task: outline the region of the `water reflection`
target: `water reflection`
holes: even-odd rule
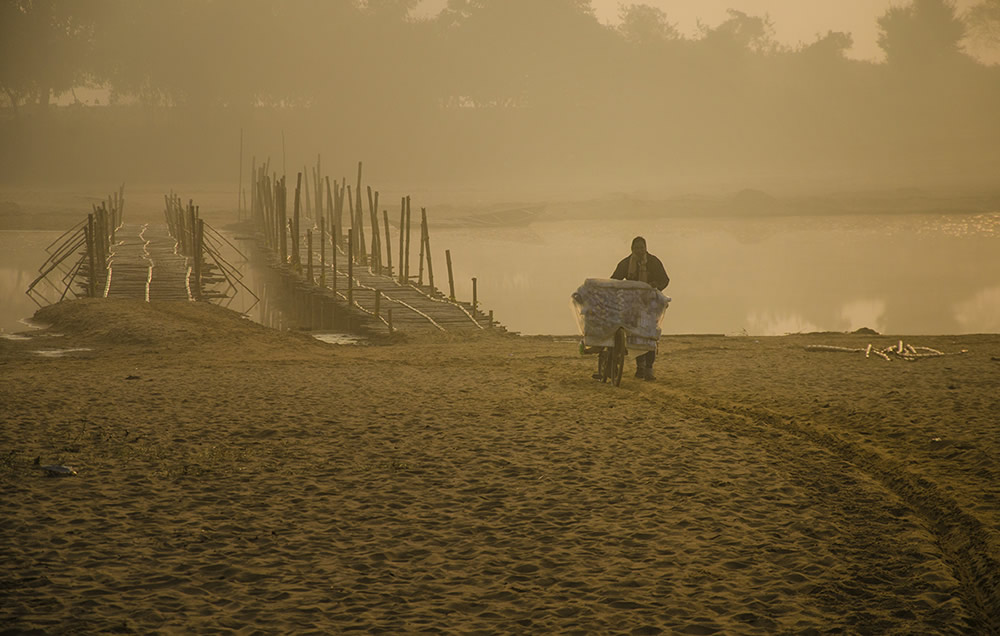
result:
[[[39,307],[24,291],[39,274],[38,269],[49,255],[44,250],[63,233],[59,231],[0,231],[0,311],[0,333],[9,333],[29,330],[31,326],[26,322]]]
[[[955,308],[955,319],[960,326],[962,332],[975,333],[995,333],[1000,332],[1000,285],[980,291],[970,298],[957,304]]]
[[[650,251],[663,261],[672,280],[666,292],[674,299],[664,323],[664,333],[714,333],[766,335],[805,331],[849,331],[865,326],[887,334],[956,333],[997,329],[994,291],[1000,282],[1000,213],[960,216],[925,215],[862,217],[802,217],[755,219],[651,219],[536,223],[530,227],[535,239],[525,243],[506,230],[442,230],[434,232],[435,245],[452,250],[459,294],[469,298],[472,275],[478,278],[479,299],[509,328],[526,333],[575,333],[575,326],[565,297],[587,277],[608,276],[618,260],[626,255],[632,236],[645,235]]]

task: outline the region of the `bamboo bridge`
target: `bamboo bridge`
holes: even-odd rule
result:
[[[62,235],[46,248],[49,256],[39,269],[40,274],[25,291],[39,306],[68,298],[95,297],[157,301],[231,300],[241,288],[256,300],[256,295],[241,282],[242,274],[222,256],[223,243],[237,249],[218,232],[199,218],[198,210],[191,202],[186,209],[175,194],[165,196],[165,224],[126,224],[123,219],[124,195],[123,189],[111,196],[82,221]]]
[[[402,198],[398,225],[390,224],[386,209],[378,219],[378,193],[368,187],[369,221],[366,225],[360,193],[362,168],[359,162],[356,197],[351,197],[351,186],[318,179],[319,165],[314,173],[315,207],[304,193],[300,172],[291,215],[286,214],[285,178],[268,177],[265,165],[256,174],[248,229],[255,235],[253,257],[278,278],[279,297],[271,308],[289,317],[294,327],[310,330],[334,329],[353,333],[394,332],[459,332],[504,328],[493,320],[493,311],[483,312],[478,304],[476,278],[472,278],[472,302],[461,302],[455,297],[450,250],[445,251],[449,294],[436,288],[426,210],[421,210],[419,228],[419,266],[416,275],[410,273],[411,214],[409,197]],[[126,224],[123,219],[124,190],[115,193],[47,248],[49,256],[26,292],[40,305],[78,296],[154,301],[231,301],[239,292],[249,295],[256,304],[259,297],[242,282],[242,273],[222,256],[225,247],[249,260],[236,246],[200,218],[200,210],[191,200],[185,206],[176,194],[165,195],[164,224]],[[398,257],[394,268],[391,227],[395,229]],[[345,200],[350,208],[350,222],[344,223]]]
[[[387,209],[379,211],[379,193],[367,187],[368,215],[363,212],[361,194],[362,163],[358,163],[358,178],[353,197],[351,185],[322,178],[318,161],[309,187],[308,171],[298,173],[291,215],[286,210],[288,196],[284,177],[268,176],[266,166],[255,167],[249,220],[260,256],[277,272],[299,326],[310,329],[341,329],[353,332],[387,331],[418,332],[422,331],[461,332],[504,328],[493,320],[493,311],[483,312],[477,300],[477,282],[474,277],[472,302],[461,302],[455,296],[450,251],[445,250],[449,294],[435,287],[429,228],[425,208],[420,211],[418,272],[410,272],[411,216],[410,197],[401,197],[399,224],[390,223]],[[394,268],[391,229],[395,228],[398,257]]]

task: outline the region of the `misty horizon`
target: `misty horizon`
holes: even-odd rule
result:
[[[365,161],[386,181],[444,187],[481,183],[499,191],[672,189],[681,192],[695,184],[823,184],[825,188],[863,184],[992,187],[1000,162],[1000,67],[981,63],[962,48],[971,33],[994,33],[992,1],[963,11],[945,0],[923,0],[889,9],[878,21],[886,62],[850,60],[851,34],[832,31],[798,48],[776,43],[771,18],[730,10],[725,20],[692,37],[678,31],[666,13],[650,5],[623,6],[621,24],[602,24],[588,0],[456,2],[427,20],[410,18],[415,0],[307,5],[272,0],[138,4],[108,0],[87,4],[25,1],[5,4],[2,87],[0,170],[6,183],[101,180],[135,182],[236,182],[241,134],[246,148],[243,160],[299,165],[322,153],[330,166]],[[114,99],[98,108],[84,100],[56,107],[55,96],[85,85],[103,87]]]

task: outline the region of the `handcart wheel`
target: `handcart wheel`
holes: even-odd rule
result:
[[[615,386],[619,386],[623,375],[626,352],[626,335],[624,329],[619,328],[615,334],[614,345],[610,352],[609,363],[611,380]]]

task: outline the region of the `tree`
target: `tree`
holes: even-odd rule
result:
[[[769,17],[752,16],[738,10],[728,9],[729,18],[715,28],[700,26],[703,33],[702,41],[710,48],[733,53],[741,53],[746,51],[763,52],[774,47],[773,32],[773,25]]]
[[[655,44],[678,39],[680,35],[675,25],[668,22],[666,13],[660,9],[646,4],[634,4],[626,6],[621,6],[619,14],[621,21],[619,30],[626,41],[632,44],[643,45]]]
[[[57,0],[3,0],[0,4],[0,87],[15,110],[21,105],[34,100],[42,110],[48,106],[51,96],[67,91],[83,80],[86,74],[87,49],[91,41],[92,26],[82,18],[87,13],[73,3]]]
[[[843,59],[846,53],[853,45],[853,37],[850,33],[829,31],[826,35],[818,38],[816,41],[806,47],[803,52],[807,57],[822,59]]]
[[[1000,0],[983,0],[981,3],[970,8],[965,17],[968,28],[968,35],[971,46],[983,57],[991,57],[995,61],[1000,61],[998,54],[1000,50]]]
[[[954,3],[950,0],[913,0],[911,5],[890,8],[878,21],[879,31],[878,43],[886,55],[887,63],[893,67],[906,70],[920,70],[942,65],[959,58],[962,52],[961,42],[965,36],[966,27],[957,15]]]

